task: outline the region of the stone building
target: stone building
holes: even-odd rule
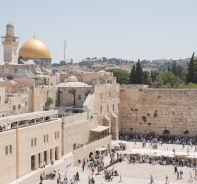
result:
[[[69,76],[67,82],[61,83],[57,85],[58,89],[59,97],[58,95],[59,102],[59,106],[75,106],[82,107],[88,95],[88,94],[93,92],[93,88],[92,86],[82,82],[78,82],[76,77],[72,76],[70,78]]]

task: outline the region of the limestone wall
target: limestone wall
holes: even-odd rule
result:
[[[97,127],[95,119],[84,119],[82,115],[82,119],[77,121],[76,122],[76,118],[74,123],[66,124],[64,125],[63,134],[64,139],[63,142],[63,150],[64,150],[63,154],[66,154],[73,151],[74,147],[78,147],[79,145],[84,144],[90,141],[94,136],[90,130]],[[86,112],[83,114],[87,114]],[[82,113],[78,114],[79,115]]]
[[[10,130],[12,131],[4,132],[0,132],[0,183],[2,184],[6,184],[10,182],[8,181],[14,180],[16,177],[16,134],[15,130]],[[8,146],[8,154],[6,154],[6,146]],[[11,150],[10,148],[11,145]]]
[[[94,111],[97,121],[98,124],[103,125],[105,124],[106,126],[105,122],[104,117],[108,119],[109,117],[109,125],[107,126],[111,125],[112,114],[114,113],[117,117],[118,119],[119,113],[120,100],[119,97],[119,84],[105,84],[103,85],[95,85],[94,88],[95,102]]]
[[[57,102],[56,103],[57,97],[58,88],[53,86],[54,87],[38,87],[34,88],[33,93],[33,100],[34,98],[33,103],[34,103],[33,106],[33,111],[42,111],[43,109],[46,105],[45,103],[46,103],[48,97],[51,97],[53,100],[53,104],[50,104],[50,107],[55,107]]]
[[[142,85],[121,85],[120,90],[120,100],[121,98],[120,115],[121,113],[119,127],[121,132],[126,133],[134,133],[147,134],[152,131],[157,133],[162,134],[165,128],[169,130],[171,135],[183,135],[184,131],[187,130],[190,132],[189,135],[197,135],[197,90],[183,89],[152,89]]]
[[[83,104],[86,99],[89,92],[93,91],[92,87],[59,87],[59,100],[60,106],[72,106],[74,103],[74,94],[70,93],[71,88],[76,90],[75,95],[75,100],[76,106],[83,106]]]

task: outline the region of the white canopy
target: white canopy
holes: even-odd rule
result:
[[[26,120],[30,120],[38,118],[47,117],[47,116],[51,117],[49,116],[54,116],[58,114],[58,110],[51,110],[49,111],[41,111],[29,113],[27,113],[16,115],[4,117],[0,118],[0,125],[9,124],[14,122],[18,122]]]
[[[106,148],[98,148],[94,150],[98,151],[104,151],[108,149]]]

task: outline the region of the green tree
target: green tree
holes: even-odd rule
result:
[[[111,69],[107,71],[112,72],[113,72],[113,76],[117,78],[117,83],[122,84],[128,84],[129,82],[129,73],[127,71],[119,69]]]
[[[177,88],[181,85],[184,85],[184,82],[173,74],[172,72],[162,72],[160,73],[159,73],[155,80],[154,84],[153,82],[153,87],[158,88]]]
[[[148,81],[149,73],[146,71],[144,71],[142,75],[142,84],[148,85]]]
[[[65,61],[60,61],[60,65],[62,66],[67,64],[66,63]]]
[[[186,78],[186,84],[191,83],[189,82],[195,83],[196,82],[195,78],[195,74],[194,61],[194,54],[196,53],[193,53],[193,54],[190,61],[188,71]]]
[[[142,75],[143,73],[140,61],[139,59],[136,65],[136,69],[135,82],[137,84],[142,84]]]
[[[136,70],[135,65],[133,65],[132,70],[131,69],[129,80],[129,84],[135,84],[136,72]]]

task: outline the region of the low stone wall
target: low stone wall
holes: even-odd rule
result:
[[[77,166],[78,164],[78,160],[82,160],[81,161],[88,156],[89,156],[89,153],[92,152],[95,154],[95,149],[100,148],[104,146],[106,148],[110,147],[111,143],[111,135],[108,136],[90,143],[84,144],[84,146],[78,149],[74,150],[74,166]]]

